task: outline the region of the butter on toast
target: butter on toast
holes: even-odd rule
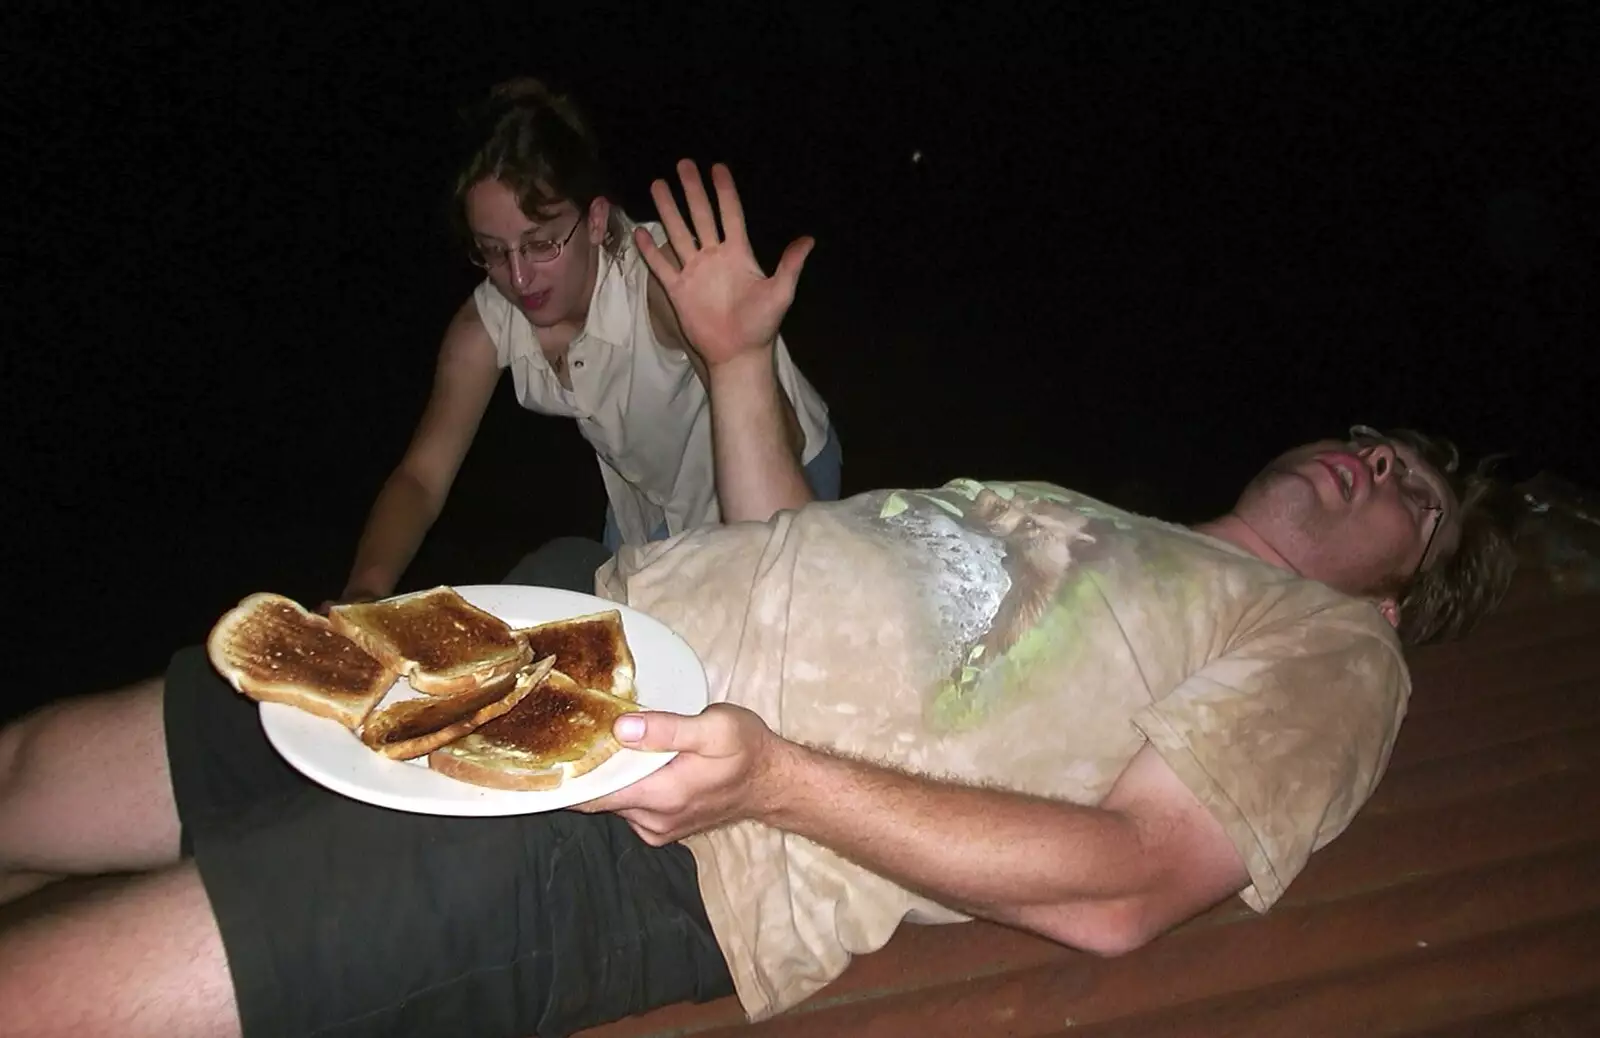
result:
[[[406,677],[417,691],[432,695],[447,696],[475,690],[518,671],[534,658],[528,644],[501,619],[475,606],[450,587],[442,586],[372,602],[340,605],[330,609],[329,618],[334,627]]]
[[[596,768],[621,748],[611,731],[617,716],[641,709],[633,702],[582,686],[556,668],[509,712],[477,728],[473,733],[429,753],[428,764],[432,770],[472,784],[506,790],[549,790]]]
[[[398,670],[375,657],[356,642],[335,629],[329,621],[281,595],[258,592],[245,598],[213,626],[206,643],[208,657],[219,674],[238,692],[258,702],[279,702],[335,720],[354,731],[397,680]]]
[[[554,659],[547,657],[512,674],[488,683],[480,688],[453,696],[406,699],[380,708],[371,713],[358,734],[365,745],[383,755],[400,761],[421,756],[464,736],[512,709],[543,681],[552,668]]]
[[[635,699],[635,662],[626,638],[620,611],[613,609],[550,622],[517,630],[516,634],[525,640],[536,658],[552,654],[556,660],[555,669],[573,679],[578,685],[629,700]]]

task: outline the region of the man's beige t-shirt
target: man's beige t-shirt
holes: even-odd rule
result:
[[[1374,605],[1304,579],[1191,530],[1128,514],[1051,485],[956,482],[938,490],[877,492],[627,550],[597,574],[601,592],[655,616],[680,633],[705,661],[713,700],[748,706],[783,736],[933,777],[988,784],[1085,805],[1101,802],[1131,758],[1149,742],[1221,823],[1250,872],[1244,900],[1261,912],[1278,899],[1312,853],[1339,834],[1372,792],[1385,767],[1411,688],[1397,638]],[[806,840],[750,821],[691,837],[707,911],[747,1012],[756,1019],[790,1007],[838,976],[852,956],[882,947],[902,920],[949,923],[965,917]]]

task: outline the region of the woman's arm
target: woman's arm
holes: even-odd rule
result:
[[[500,374],[493,344],[478,314],[475,302],[470,297],[455,314],[443,338],[430,397],[406,453],[380,490],[358,542],[356,556],[340,600],[379,598],[390,595],[442,509],[462,462],[471,445]]]

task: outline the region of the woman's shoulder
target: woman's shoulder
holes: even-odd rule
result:
[[[635,263],[643,263],[633,239],[633,233],[636,228],[645,228],[658,245],[666,243],[666,233],[660,221],[635,221],[619,206],[612,206],[609,229],[617,259],[628,265]]]

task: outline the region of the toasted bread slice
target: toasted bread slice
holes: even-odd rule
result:
[[[210,661],[222,677],[239,692],[256,701],[284,703],[336,721],[354,730],[396,682],[399,672],[363,649],[359,644],[335,630],[327,620],[282,595],[259,593],[248,596],[218,621],[205,643]]]
[[[405,700],[378,709],[368,716],[359,733],[362,742],[375,751],[393,759],[406,760],[421,756],[458,739],[510,710],[543,681],[553,666],[553,657],[548,657],[473,691],[449,697],[423,697]]]
[[[518,671],[533,658],[527,643],[502,620],[464,600],[453,588],[443,586],[373,602],[334,606],[328,616],[334,627],[407,677],[415,690],[432,695],[448,696],[475,690]]]
[[[578,684],[558,670],[552,670],[538,689],[525,696],[515,708],[464,737],[429,754],[429,768],[471,784],[506,790],[549,790],[596,768],[621,748],[612,733],[612,725],[619,715],[640,709],[635,703]]]
[[[526,640],[536,658],[551,654],[556,657],[555,668],[583,687],[597,690],[628,700],[635,699],[635,662],[626,638],[620,610],[608,610],[519,629],[516,633]]]

